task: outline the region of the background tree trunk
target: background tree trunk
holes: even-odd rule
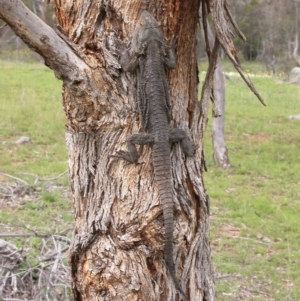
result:
[[[220,111],[222,112],[221,116],[213,117],[212,130],[213,157],[215,164],[219,167],[224,169],[230,167],[230,164],[226,145],[225,138],[224,128],[225,114],[225,83],[224,76],[221,65],[220,60],[219,60],[215,71],[214,78],[214,101],[218,103],[220,107]]]
[[[225,139],[224,127],[225,115],[225,83],[224,76],[221,65],[220,56],[217,52],[216,64],[216,68],[213,75],[213,86],[212,84],[213,92],[213,108],[212,137],[213,157],[215,164],[219,167],[224,169],[230,166]],[[206,27],[206,34],[203,27],[201,31],[203,40],[207,39],[209,44],[206,50],[208,55],[210,55],[211,51],[214,47],[215,41],[209,22],[207,22]],[[202,14],[202,10],[199,10],[199,14],[200,24],[203,18]],[[200,57],[198,54],[198,63],[200,63]]]
[[[154,179],[150,147],[146,146],[140,149],[141,156],[137,164],[127,164],[123,161],[109,156],[124,148],[128,136],[141,130],[135,99],[135,76],[121,71],[117,56],[118,39],[129,42],[141,11],[145,9],[152,13],[159,22],[165,36],[168,40],[174,35],[178,36],[177,56],[178,62],[175,70],[167,71],[171,104],[173,126],[190,131],[193,141],[200,146],[193,158],[185,158],[179,145],[174,145],[171,154],[175,216],[174,257],[177,273],[188,300],[214,300],[214,282],[209,243],[209,207],[201,173],[202,134],[199,125],[202,115],[197,100],[196,26],[198,19],[199,0],[177,1],[165,0],[158,2],[117,0],[105,1],[52,1],[59,36],[26,9],[20,1],[0,0],[1,10],[0,15],[27,44],[45,58],[46,65],[53,69],[57,77],[63,80],[63,105],[66,116],[66,139],[69,157],[69,175],[74,207],[74,232],[70,254],[74,300],[180,300],[168,271],[163,257],[164,235],[162,212]]]
[[[224,127],[225,117],[225,81],[224,76],[221,65],[220,57],[218,56],[215,73],[214,72],[213,89],[214,107],[213,111],[219,115],[215,116],[217,114],[213,114],[212,131],[212,135],[213,157],[214,161],[217,166],[224,169],[230,166],[228,154],[225,139]],[[213,48],[214,44],[214,37],[212,33],[210,26],[208,22],[208,36],[210,48]]]
[[[295,28],[296,28],[294,41],[294,45],[293,56],[298,66],[300,66],[300,57],[298,53],[299,45],[299,9],[300,2],[299,0],[295,0]]]

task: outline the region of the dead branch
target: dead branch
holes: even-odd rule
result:
[[[217,274],[215,277],[216,280],[227,278],[240,278],[241,276],[241,274],[237,274],[235,273],[233,274]]]
[[[0,13],[0,18],[8,24],[19,37],[35,51],[45,58],[46,65],[50,67],[54,71],[57,78],[72,81],[77,80],[81,81],[80,75],[84,69],[88,69],[88,67],[54,31],[53,29],[44,22],[24,5],[21,0],[14,0],[8,1],[4,0],[0,0],[0,4],[1,8]]]
[[[52,234],[37,234],[39,233],[31,234],[26,234],[10,233],[3,233],[1,234],[0,232],[0,237],[4,238],[13,237],[11,238],[22,237],[35,237],[46,238],[52,236]]]
[[[9,178],[13,179],[22,183],[25,185],[30,186],[27,182],[21,179],[11,175],[1,172],[0,171],[0,175],[2,175]]]
[[[7,27],[7,23],[5,23],[1,26],[0,25],[0,30],[3,29],[6,25]]]
[[[39,252],[39,256],[35,257],[33,261],[39,260],[36,264],[32,266],[28,257],[29,253],[25,254],[22,250],[18,250],[13,244],[0,240],[0,294],[3,300],[56,300],[60,301],[65,300],[71,300],[69,279],[70,271],[69,267],[65,264],[67,257],[67,250],[69,249],[70,241],[67,237],[63,237],[59,235],[52,235],[47,238],[43,238],[42,247]]]
[[[228,7],[228,3],[227,0],[225,0],[225,9],[228,16],[231,24],[233,25],[233,27],[240,38],[245,42],[247,42],[247,38],[244,35],[239,28],[239,27],[236,22],[232,16],[232,15]]]
[[[23,175],[31,176],[36,178],[34,182],[34,185],[36,185],[38,181],[52,181],[57,179],[61,177],[67,173],[68,173],[68,170],[65,170],[65,171],[54,177],[50,178],[41,178],[36,174],[26,173],[22,172],[24,173],[17,173]]]
[[[52,181],[57,179],[61,177],[67,173],[68,173],[68,170],[65,171],[57,176],[56,177],[48,178],[39,178],[40,181]]]
[[[6,176],[7,178],[14,179],[14,182],[10,181],[5,182],[0,180],[0,200],[4,200],[6,204],[13,203],[19,199],[24,198],[37,199],[38,197],[37,192],[38,194],[38,182],[45,182],[49,181],[50,182],[54,181],[63,176],[67,173],[67,170],[54,177],[50,178],[41,178],[39,175],[27,173],[19,173],[19,174],[36,177],[35,178],[34,182],[31,186],[28,182],[17,177],[6,173],[0,172],[0,175]]]

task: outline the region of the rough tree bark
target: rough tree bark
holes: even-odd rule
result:
[[[202,140],[207,117],[207,106],[211,93],[212,79],[219,43],[231,55],[231,59],[236,63],[230,37],[222,36],[228,34],[226,14],[226,0],[200,1],[207,12],[211,9],[217,37],[210,61],[210,65],[200,103],[197,102],[196,24],[198,19],[199,0],[132,1],[122,0],[70,1],[51,0],[57,24],[56,33],[32,13],[18,0],[0,0],[0,16],[30,47],[44,58],[46,63],[63,82],[62,102],[66,117],[66,140],[69,157],[69,178],[73,195],[74,215],[74,234],[70,251],[70,259],[74,300],[180,300],[179,296],[175,289],[163,258],[164,232],[162,213],[150,155],[151,149],[147,146],[140,149],[141,156],[137,164],[128,164],[109,156],[125,147],[126,138],[131,134],[141,131],[141,127],[135,101],[135,77],[120,70],[117,53],[118,39],[129,42],[140,12],[145,9],[152,13],[159,22],[165,37],[169,39],[174,35],[178,36],[177,56],[178,60],[176,70],[167,71],[172,114],[172,125],[189,131],[194,142],[199,143],[197,154],[192,158],[185,158],[179,145],[173,146],[171,154],[175,216],[174,253],[177,274],[188,300],[214,301],[214,281],[209,242],[209,205],[202,178],[201,169]]]

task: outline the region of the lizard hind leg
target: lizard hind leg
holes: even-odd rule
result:
[[[112,155],[112,157],[116,157],[124,159],[129,162],[132,163],[136,162],[138,159],[138,153],[135,145],[142,145],[154,142],[154,136],[150,134],[146,133],[137,133],[139,134],[134,134],[128,138],[127,143],[127,145],[128,151],[119,151],[114,155]]]
[[[170,130],[169,135],[169,140],[173,142],[176,142],[181,141],[183,150],[186,155],[188,156],[192,156],[194,155],[197,148],[198,147],[194,145],[190,139],[186,131],[181,129],[175,128],[174,128]]]

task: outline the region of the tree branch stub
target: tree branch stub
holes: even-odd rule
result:
[[[77,56],[63,40],[45,23],[33,13],[19,0],[12,0],[8,1],[4,0],[0,0],[1,9],[0,14],[0,18],[4,20],[25,43],[36,52],[40,54],[45,60],[46,65],[51,68],[59,79],[76,81],[80,80],[82,71],[87,68],[86,64],[81,60]]]

